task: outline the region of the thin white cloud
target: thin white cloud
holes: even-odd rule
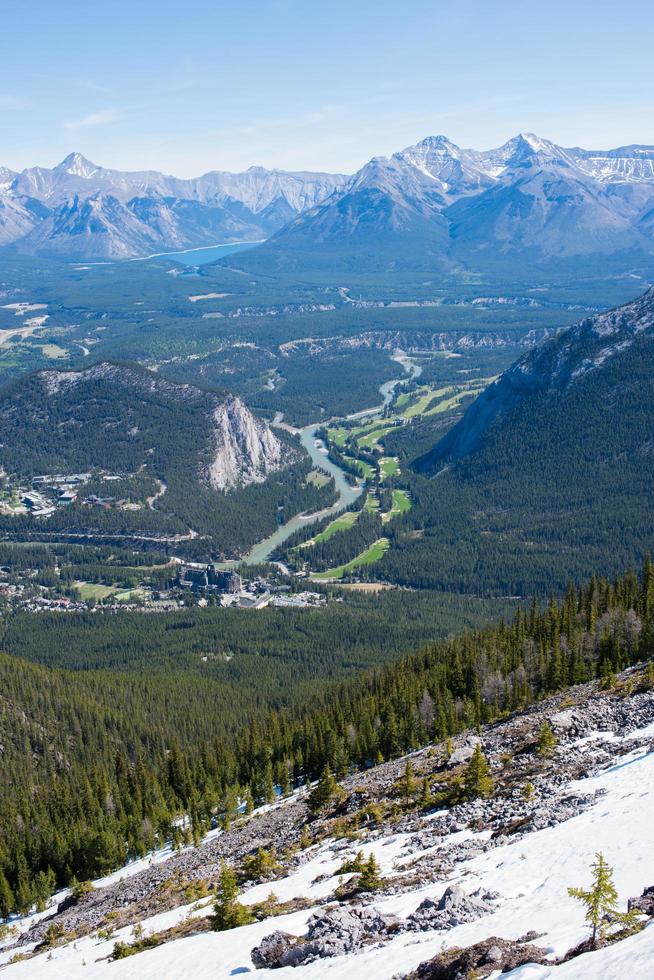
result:
[[[124,115],[124,111],[119,109],[111,108],[92,113],[78,120],[65,122],[64,127],[69,130],[75,130],[88,127],[100,126],[113,123],[118,120]]]

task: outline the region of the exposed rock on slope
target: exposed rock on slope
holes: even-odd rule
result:
[[[116,472],[134,472],[145,464],[150,472],[160,472],[165,482],[171,470],[182,472],[222,491],[265,480],[271,473],[297,460],[297,455],[282,443],[265,422],[255,417],[240,398],[174,382],[141,368],[104,361],[81,371],[40,371],[0,392],[0,418],[6,438],[0,456],[5,469],[29,475],[66,468],[91,469],[99,464]]]
[[[213,417],[215,425],[214,432],[216,455],[209,468],[209,481],[214,488],[222,490],[235,486],[263,482],[269,474],[284,466],[284,447],[268,426],[254,416],[239,398],[229,396],[215,409]]]

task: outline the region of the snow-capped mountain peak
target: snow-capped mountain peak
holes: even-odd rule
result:
[[[72,152],[63,159],[54,169],[58,171],[62,171],[73,176],[80,177],[87,179],[98,173],[101,169],[78,152]]]

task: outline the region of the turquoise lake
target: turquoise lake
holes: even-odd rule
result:
[[[149,257],[154,258],[165,257],[188,266],[198,266],[211,263],[231,254],[253,248],[262,242],[251,242],[232,243],[191,249],[177,252],[158,253]]]

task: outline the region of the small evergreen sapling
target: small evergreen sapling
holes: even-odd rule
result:
[[[336,781],[328,764],[318,782],[309,795],[307,802],[309,810],[314,815],[325,809],[329,804],[343,798],[343,791]]]
[[[360,889],[364,891],[374,891],[381,887],[383,881],[379,865],[373,853],[371,853],[362,870],[358,884]]]
[[[557,745],[557,740],[549,721],[545,720],[542,725],[539,733],[538,742],[538,753],[542,758],[547,758],[552,756]]]
[[[489,763],[482,751],[480,743],[476,743],[472,757],[469,763],[464,776],[464,792],[467,799],[484,798],[491,796],[494,790],[494,784]]]
[[[606,863],[602,852],[598,852],[592,867],[592,883],[589,890],[575,887],[568,888],[568,894],[582,903],[586,909],[586,920],[591,928],[591,944],[595,949],[598,937],[603,941],[608,937],[610,929],[619,926],[629,929],[637,925],[638,915],[637,911],[619,912],[617,891],[613,879],[613,869]]]
[[[238,901],[238,891],[236,875],[230,866],[223,862],[221,868],[218,891],[214,906],[212,924],[214,931],[222,931],[231,929],[252,922],[252,917],[248,909]]]
[[[407,758],[405,765],[404,773],[398,784],[399,795],[403,798],[406,805],[409,805],[416,789],[416,781],[411,761]]]

